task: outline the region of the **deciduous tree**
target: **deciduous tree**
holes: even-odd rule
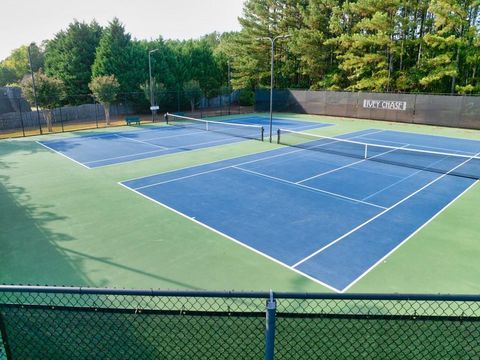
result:
[[[48,76],[41,72],[37,72],[35,75],[35,87],[38,107],[42,107],[48,130],[50,133],[52,129],[53,109],[61,105],[62,100],[65,96],[65,88],[63,83],[61,80]],[[35,96],[31,77],[25,77],[20,84],[24,96],[32,106],[35,102]]]
[[[108,76],[100,76],[93,79],[89,85],[89,87],[95,98],[99,102],[103,105],[105,113],[106,121],[106,125],[110,125],[110,105],[115,101],[119,91],[120,87],[119,83],[114,75]]]

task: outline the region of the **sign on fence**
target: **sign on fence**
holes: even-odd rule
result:
[[[397,111],[405,111],[407,108],[407,102],[405,101],[398,101],[382,100],[378,100],[364,99],[363,102],[363,108],[374,109],[392,110]]]

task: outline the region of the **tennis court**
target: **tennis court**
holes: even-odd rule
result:
[[[263,140],[269,122],[269,118],[258,116],[249,116],[225,120],[221,122],[188,118],[183,116],[169,115],[171,126],[158,126],[142,127],[134,130],[103,133],[98,133],[94,135],[81,135],[67,138],[39,141],[39,144],[88,168],[94,168],[160,156],[180,152],[189,151],[239,142],[248,139]],[[283,128],[299,130],[311,129],[329,125],[324,124],[279,118],[273,118],[273,124],[275,128]]]
[[[480,175],[480,141],[375,129],[367,129],[329,138],[280,129],[279,142],[288,146],[256,154],[206,164],[121,182],[123,186],[216,232],[302,275],[335,291],[346,291],[476,183]]]

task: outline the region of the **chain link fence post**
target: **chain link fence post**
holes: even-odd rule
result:
[[[265,360],[274,360],[274,351],[275,331],[276,309],[276,301],[274,298],[273,292],[274,291],[270,290],[270,297],[267,301],[266,308],[266,313],[265,346]]]
[[[22,108],[21,98],[18,98],[18,107],[20,116],[20,120],[21,124],[22,132],[23,137],[25,137],[25,128],[23,119]]]
[[[13,359],[10,349],[7,338],[7,331],[6,331],[2,313],[0,311],[0,358],[1,360],[6,359]]]
[[[62,107],[59,107],[58,109],[61,126],[61,131],[63,132],[65,131],[64,126],[62,111]]]

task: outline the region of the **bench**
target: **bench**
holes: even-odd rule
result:
[[[126,116],[125,119],[126,125],[136,124],[139,125],[141,120],[140,116]]]

